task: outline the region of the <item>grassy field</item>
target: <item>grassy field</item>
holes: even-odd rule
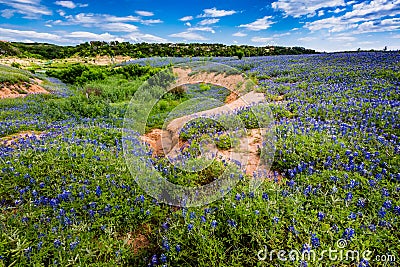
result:
[[[54,88],[53,94],[0,100],[0,136],[4,139],[0,148],[0,266],[309,266],[399,266],[400,166],[400,124],[399,53],[372,52],[368,53],[257,57],[239,60],[235,58],[211,59],[241,70],[257,81],[257,91],[264,93],[275,118],[276,150],[269,179],[256,191],[249,191],[249,176],[243,174],[238,184],[223,198],[202,207],[180,208],[159,203],[144,192],[129,171],[123,156],[122,135],[123,120],[129,101],[144,81],[175,62],[151,59],[116,68],[77,64],[52,69],[47,73],[66,83],[50,79],[46,86]],[[207,96],[223,101],[229,93],[222,88],[202,85],[190,88],[184,93],[168,94],[155,105],[147,122],[147,131],[161,127],[171,111],[180,104],[199,96]],[[216,161],[202,172],[196,173],[179,170],[163,157],[151,158],[152,166],[173,183],[193,186],[211,181],[229,166],[229,162]],[[196,134],[185,153],[198,154],[198,144],[205,134],[215,135],[222,130],[206,121],[199,120],[187,125],[181,137],[185,140]],[[7,67],[0,67],[1,82],[17,82],[32,78],[31,74]],[[248,109],[240,109],[237,114],[247,129],[258,127]],[[220,147],[228,149],[231,140],[220,138]],[[35,135],[25,136],[17,133],[35,131]],[[337,250],[332,257],[328,250]]]

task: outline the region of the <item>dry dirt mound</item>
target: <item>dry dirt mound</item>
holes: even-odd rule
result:
[[[31,83],[26,83],[16,84],[4,83],[0,84],[0,98],[9,98],[24,97],[30,94],[48,94],[49,92],[41,86],[40,87],[41,80],[37,79],[36,79]]]

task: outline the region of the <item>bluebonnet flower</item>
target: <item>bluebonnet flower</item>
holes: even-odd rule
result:
[[[42,247],[43,243],[43,241],[39,241],[37,245],[37,250],[40,251]]]
[[[316,248],[320,246],[320,241],[316,234],[314,232],[311,237],[311,241],[312,247]]]
[[[180,253],[179,252],[181,251],[181,247],[178,243],[175,247],[176,252]]]
[[[381,218],[384,218],[386,214],[386,212],[385,208],[381,207],[378,212],[378,216]]]
[[[73,250],[71,251],[75,250],[75,249],[79,244],[80,242],[77,240],[78,241],[71,242],[70,245],[70,250]]]
[[[273,217],[273,220],[276,225],[279,221],[279,218],[277,217]]]
[[[232,227],[236,227],[237,225],[235,221],[231,219],[228,219],[227,221],[230,226]]]
[[[311,194],[312,187],[313,186],[309,185],[304,189],[303,193],[305,196],[309,196],[310,192]]]
[[[352,200],[353,199],[353,195],[352,192],[348,192],[346,195],[345,200],[347,202]]]
[[[373,232],[377,231],[376,230],[376,226],[373,224],[371,224],[367,227]]]
[[[351,219],[355,220],[357,217],[356,213],[353,212],[352,211],[348,217],[350,219]]]
[[[162,263],[166,263],[167,261],[167,256],[165,254],[161,254],[160,256],[160,260]]]
[[[287,184],[289,187],[293,188],[295,185],[295,181],[292,179],[288,181]]]
[[[359,262],[358,267],[369,267],[370,266],[368,261],[365,259],[361,259],[360,264]]]
[[[381,194],[382,192],[382,197],[389,197],[389,195],[390,195],[388,190],[386,188],[382,188]]]
[[[322,212],[318,212],[317,216],[319,221],[321,221],[325,218],[325,214]]]
[[[54,241],[54,247],[57,248],[61,246],[61,241],[57,239]]]
[[[217,221],[216,220],[212,220],[211,223],[211,227],[215,228],[217,225]]]
[[[342,235],[342,239],[343,238],[347,240],[351,240],[353,237],[355,233],[355,232],[353,228],[346,228],[343,233]]]
[[[358,207],[363,208],[365,207],[366,201],[364,198],[360,198],[357,202],[357,204],[356,204]]]
[[[158,259],[157,255],[154,254],[151,259],[151,263],[153,267],[154,266],[158,265]]]
[[[309,244],[305,243],[306,244],[303,244],[301,251],[301,253],[309,253],[311,250],[311,246]]]
[[[262,195],[262,199],[267,200],[269,199],[269,197],[267,193],[265,191]]]
[[[235,200],[238,201],[242,200],[241,199],[241,194],[237,193],[235,196]]]
[[[376,180],[371,179],[370,181],[369,179],[369,184],[371,187],[375,187],[377,183]]]
[[[96,190],[95,192],[98,197],[100,197],[102,193],[101,187],[99,185],[98,187],[97,185]]]
[[[383,207],[387,209],[390,209],[392,206],[392,201],[391,200],[387,200],[383,203]]]
[[[164,239],[163,238],[162,245],[163,249],[166,249],[164,250],[169,251],[170,250],[170,246],[168,240]]]
[[[169,228],[169,223],[168,222],[164,222],[162,225],[162,227],[164,230],[168,230]]]
[[[395,208],[394,206],[394,213],[398,215],[400,215],[400,206],[396,206]]]
[[[188,224],[187,229],[188,227],[188,229],[190,232],[193,228],[193,224]]]
[[[205,216],[201,216],[200,219],[202,223],[205,223],[206,221],[206,217]]]

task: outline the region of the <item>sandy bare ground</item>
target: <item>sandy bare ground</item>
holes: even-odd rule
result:
[[[21,132],[7,136],[0,138],[0,145],[7,146],[13,146],[16,142],[17,144],[18,140],[22,138],[22,139],[35,138],[39,140],[40,140],[45,133],[46,132],[34,131],[21,131]]]
[[[11,98],[22,97],[26,96],[30,94],[48,94],[49,92],[41,86],[39,85],[42,81],[38,79],[34,79],[34,83],[26,83],[16,84],[4,83],[0,84],[0,98]]]

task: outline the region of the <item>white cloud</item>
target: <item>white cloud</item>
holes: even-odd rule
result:
[[[5,9],[1,11],[1,16],[8,19],[14,16],[14,13],[17,11],[10,9]]]
[[[297,18],[306,15],[315,16],[316,12],[318,9],[334,7],[341,6],[345,6],[344,0],[310,0],[306,1],[302,0],[278,0],[270,5],[276,10],[282,10],[286,16],[291,16]]]
[[[273,38],[269,37],[255,37],[251,38],[252,43],[253,42],[260,43],[265,43],[269,42],[273,40]]]
[[[238,12],[234,10],[219,10],[214,7],[212,8],[203,10],[204,12],[203,14],[198,16],[199,17],[222,17],[232,15]]]
[[[271,16],[265,16],[265,17],[258,19],[252,23],[239,25],[238,27],[242,27],[247,29],[249,30],[256,31],[268,29],[274,22],[270,21],[269,19],[273,17]]]
[[[379,22],[373,22],[371,21],[365,22],[359,25],[356,31],[356,33],[361,33],[380,32],[393,31],[400,30],[400,18],[393,18],[389,19],[386,19]]]
[[[276,38],[277,38],[285,36],[289,36],[291,34],[288,32],[284,32],[286,33],[276,34],[275,34],[271,37]]]
[[[159,19],[151,19],[149,20],[141,20],[140,23],[144,25],[148,25],[155,24],[163,23],[163,21]]]
[[[353,6],[351,11],[349,11],[342,15],[318,20],[311,22],[307,22],[304,27],[312,31],[316,31],[325,29],[332,33],[337,32],[341,32],[349,30],[353,30],[356,33],[358,33],[392,31],[398,29],[398,26],[394,25],[388,26],[381,23],[381,20],[388,17],[392,17],[400,15],[400,0],[373,0],[369,2],[362,2]]]
[[[332,12],[336,14],[342,12],[346,10],[346,8],[341,8],[343,9],[339,8],[334,9],[336,10],[330,11],[328,12]]]
[[[189,21],[193,19],[193,16],[186,16],[179,19],[181,21]]]
[[[2,4],[7,6],[10,8],[7,11],[3,10],[1,12],[3,17],[7,18],[11,18],[15,13],[22,14],[23,18],[30,19],[37,19],[41,17],[43,15],[52,15],[52,11],[47,8],[46,6],[42,5],[40,0],[0,0],[0,4]]]
[[[318,39],[315,37],[302,37],[296,40],[304,42],[308,42],[313,41]]]
[[[62,10],[57,10],[57,13],[61,16],[63,17],[67,14]]]
[[[232,36],[239,37],[244,37],[248,35],[246,34],[241,32],[237,32],[233,34],[232,35]]]
[[[70,15],[66,16],[66,21],[58,21],[57,24],[66,25],[81,25],[85,27],[89,27],[100,26],[104,23],[123,22],[140,22],[140,18],[133,16],[128,16],[120,17],[112,15],[104,14],[82,13],[80,13],[76,15]]]
[[[324,10],[320,10],[319,12],[318,10],[318,17],[325,15],[324,14]]]
[[[132,33],[128,35],[122,37],[126,39],[135,42],[154,42],[156,43],[167,42],[167,40],[163,38],[153,35],[149,34],[145,34],[138,32],[136,33]]]
[[[74,2],[70,1],[56,1],[55,4],[66,8],[72,9],[76,8],[77,5]]]
[[[134,25],[126,23],[117,22],[115,23],[107,23],[102,25],[101,27],[104,31],[105,30],[112,32],[133,32],[138,31],[138,27]]]
[[[214,33],[216,32],[210,27],[191,27],[193,28],[188,28],[188,31],[202,31]]]
[[[185,25],[189,27],[191,27],[191,23],[190,22],[186,22]]]
[[[184,31],[186,32],[182,32],[168,35],[171,37],[178,38],[183,38],[185,40],[192,40],[203,41],[208,40],[207,38],[199,34],[192,31]]]
[[[220,19],[213,18],[215,19],[205,19],[199,22],[199,25],[209,25],[213,24],[218,23]]]
[[[145,11],[136,10],[135,13],[141,16],[153,16],[154,14],[153,12]]]
[[[327,39],[331,41],[348,42],[353,42],[357,40],[358,39],[352,36],[343,36],[337,35],[335,36],[330,37]]]
[[[50,33],[46,33],[33,31],[17,30],[4,28],[0,28],[0,38],[4,40],[16,41],[20,41],[22,39],[28,39],[26,38],[36,41],[45,41],[60,42],[64,41],[64,39],[58,35]]]
[[[95,33],[84,31],[76,31],[67,34],[64,36],[71,38],[81,38],[87,40],[105,41],[107,42],[115,40],[117,37],[108,33],[97,34]]]

